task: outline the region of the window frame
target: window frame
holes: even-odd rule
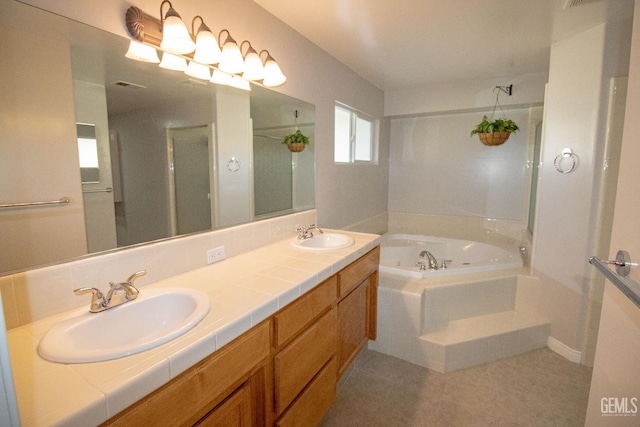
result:
[[[337,110],[341,110],[349,114],[350,127],[349,144],[349,161],[340,161],[336,160],[336,142],[337,138],[335,137],[336,129],[334,123],[334,164],[341,165],[378,165],[378,149],[379,127],[379,120],[372,116],[357,110],[345,104],[336,101],[334,108],[334,118],[335,120]],[[370,151],[370,160],[356,160],[356,140],[357,136],[356,129],[357,118],[371,123],[371,135],[369,147]]]

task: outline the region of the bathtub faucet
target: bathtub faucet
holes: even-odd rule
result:
[[[439,268],[438,265],[436,258],[428,251],[425,250],[420,253],[420,258],[427,258],[429,265],[429,269],[436,270]]]

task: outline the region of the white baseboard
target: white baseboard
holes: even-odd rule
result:
[[[581,363],[581,352],[573,349],[553,337],[549,336],[547,344],[550,349],[558,354],[571,361],[575,363]]]

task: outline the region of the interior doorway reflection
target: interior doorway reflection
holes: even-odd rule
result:
[[[209,144],[209,130],[207,126],[193,127],[167,130],[171,197],[171,215],[172,235],[179,235],[212,229],[212,217],[210,184],[211,174]]]

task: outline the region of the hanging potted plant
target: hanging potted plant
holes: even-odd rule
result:
[[[490,122],[486,115],[483,118],[482,122],[477,125],[476,128],[471,131],[471,135],[478,134],[479,138],[483,144],[491,146],[500,145],[507,141],[511,133],[519,131],[519,129],[515,122],[506,118],[500,118]]]
[[[299,152],[303,151],[306,144],[309,144],[309,138],[306,136],[298,129],[296,132],[285,137],[282,143],[287,145],[291,152]]]

